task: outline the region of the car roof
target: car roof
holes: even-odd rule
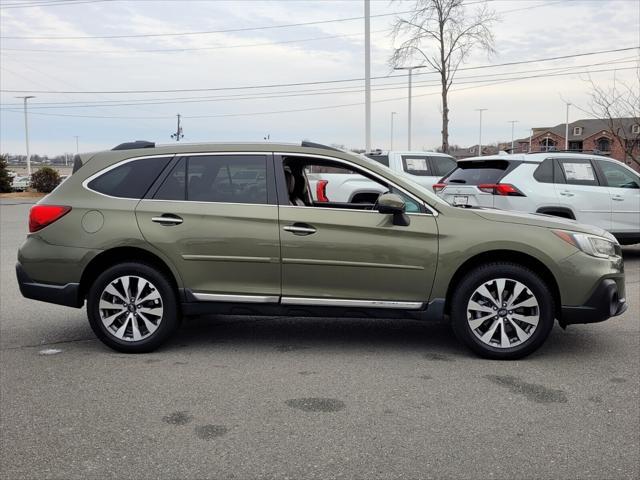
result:
[[[423,151],[395,150],[389,151],[377,150],[376,151],[368,152],[364,155],[374,155],[372,156],[381,155],[397,154],[404,155],[423,155],[444,157],[454,158],[449,154],[443,153],[441,152]]]
[[[603,160],[613,160],[609,157],[606,157],[601,155],[570,152],[558,151],[551,151],[549,152],[541,152],[531,153],[491,155],[471,157],[458,160],[458,162],[467,162],[493,160],[514,161],[518,161],[540,163],[549,158],[561,158],[590,159],[597,158]]]

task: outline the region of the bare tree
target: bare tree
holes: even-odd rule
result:
[[[610,86],[602,86],[597,84],[590,78],[591,91],[589,109],[589,114],[595,118],[602,119],[606,124],[609,132],[624,149],[626,160],[630,160],[640,167],[640,130],[633,131],[633,125],[640,125],[640,66],[636,71],[636,78],[629,82],[618,81]]]
[[[449,152],[449,119],[448,94],[459,66],[463,63],[474,48],[479,48],[489,53],[494,53],[493,45],[494,40],[491,28],[498,18],[494,12],[488,9],[486,2],[481,4],[473,13],[464,4],[463,0],[415,0],[414,11],[404,18],[397,18],[393,32],[394,40],[401,41],[390,60],[390,64],[394,67],[402,66],[418,58],[429,65],[440,74],[442,111],[442,142],[441,151]]]

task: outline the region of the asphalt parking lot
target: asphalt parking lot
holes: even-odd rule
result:
[[[640,247],[624,247],[629,310],[622,316],[600,324],[555,328],[545,346],[524,361],[504,362],[480,360],[458,345],[446,324],[357,319],[205,318],[186,323],[172,343],[153,354],[129,356],[106,349],[92,334],[83,311],[26,300],[20,296],[14,274],[16,250],[24,238],[29,204],[0,205],[1,252],[0,293],[0,478],[304,478],[635,479],[640,478]]]

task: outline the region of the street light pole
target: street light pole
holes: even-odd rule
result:
[[[393,130],[394,124],[394,115],[398,114],[396,113],[398,112],[391,112],[390,127],[390,150],[393,150],[393,134],[394,128]]]
[[[480,108],[482,109],[477,109],[475,110],[479,112],[479,137],[478,152],[478,156],[482,156],[482,112],[488,110],[485,108]]]
[[[408,127],[408,150],[410,151],[412,147],[412,71],[418,68],[422,68],[426,65],[416,65],[418,66],[402,67],[397,67],[393,70],[408,70]]]
[[[570,102],[566,102],[566,113],[565,134],[565,150],[569,150],[568,145],[569,147],[569,141],[568,137],[569,133],[569,108],[572,104]]]
[[[365,50],[365,147],[367,152],[371,152],[371,77],[370,54],[370,0],[364,0],[364,4]]]
[[[27,172],[28,176],[31,176],[31,166],[30,159],[29,140],[28,125],[27,106],[27,100],[36,97],[34,96],[22,96],[17,98],[22,98],[24,101],[24,116],[25,132],[26,152]]]
[[[511,123],[511,149],[510,153],[514,153],[514,124],[520,122],[516,120],[510,120],[512,121],[508,121],[508,123]]]

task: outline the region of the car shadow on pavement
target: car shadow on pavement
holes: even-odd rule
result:
[[[228,344],[236,348],[274,349],[280,352],[311,349],[329,350],[338,347],[349,350],[358,350],[415,351],[423,353],[427,350],[444,355],[465,355],[465,350],[456,340],[449,325],[444,322],[420,322],[412,320],[381,319],[326,318],[209,316],[189,319],[183,323],[182,327],[168,347],[184,346],[195,349],[214,344]]]
[[[338,349],[344,352],[355,352],[414,353],[424,356],[427,360],[450,361],[457,359],[482,360],[457,341],[448,322],[421,322],[413,320],[383,319],[268,317],[209,316],[187,319],[173,339],[165,348],[169,350],[177,349],[198,351],[223,346],[241,350],[245,349],[283,352],[308,351],[332,352]],[[567,332],[556,325],[544,345],[528,358],[555,358],[578,357],[584,360],[601,356],[615,348],[590,327],[571,326]]]

